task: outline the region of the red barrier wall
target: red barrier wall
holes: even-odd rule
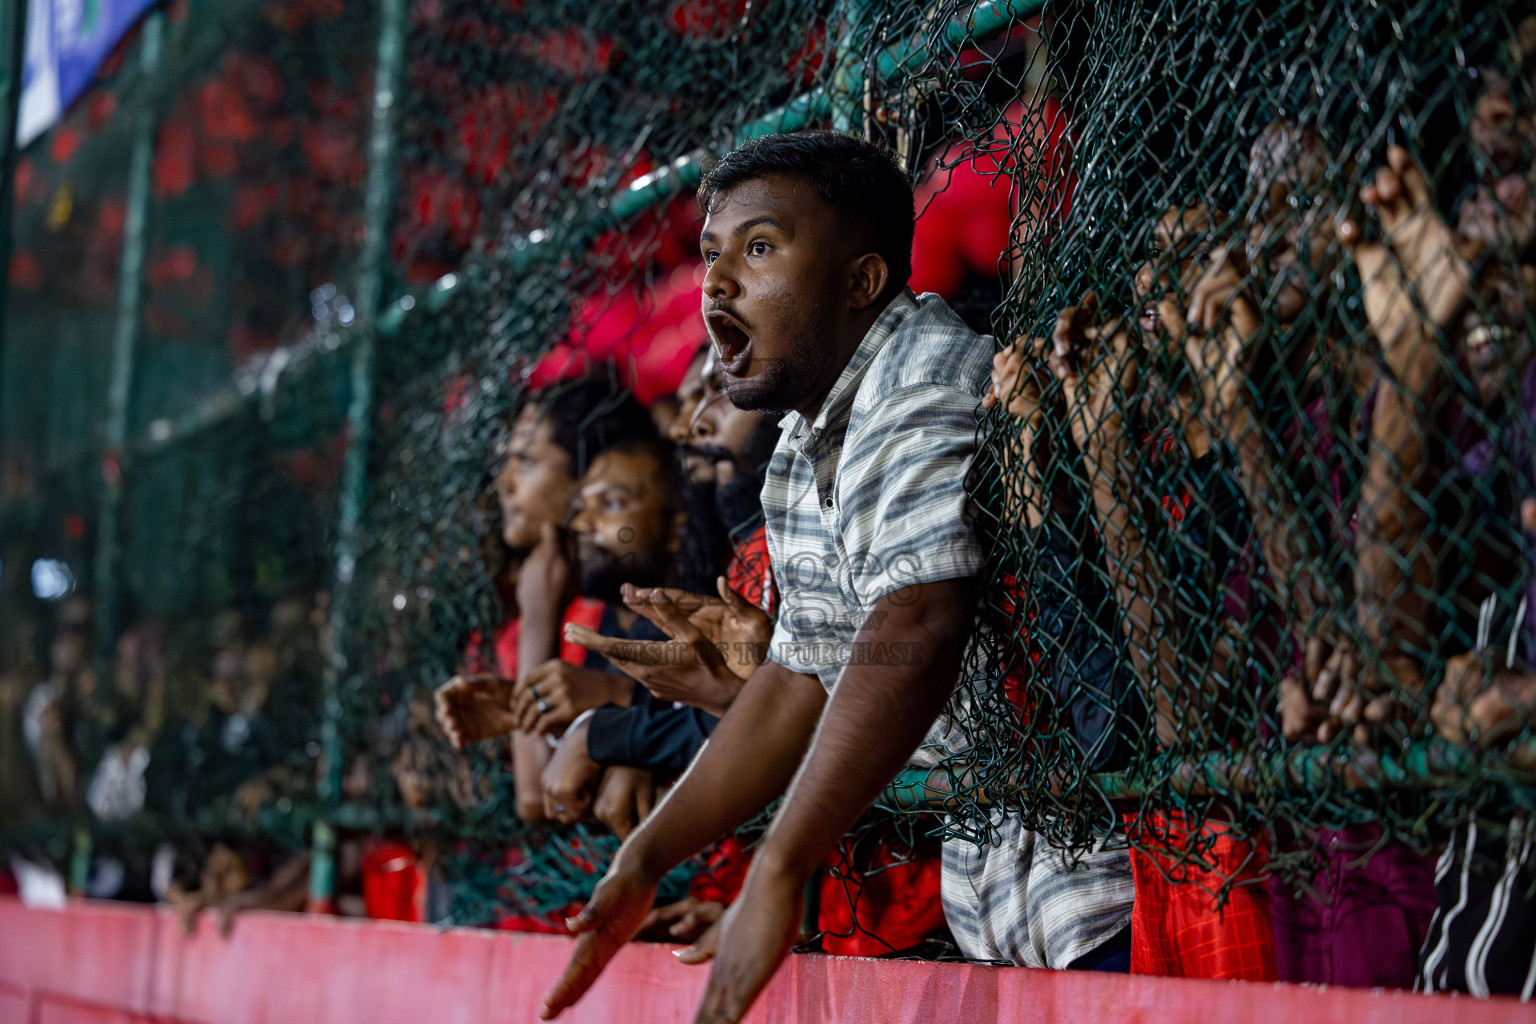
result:
[[[240,917],[227,941],[205,919],[191,937],[182,937],[169,913],[130,905],[82,902],[63,912],[28,910],[12,899],[0,898],[0,1024],[468,1024],[525,1024],[535,1020],[541,996],[569,956],[570,939],[465,929],[440,933],[422,926],[261,913]],[[1003,1024],[1283,1024],[1528,1024],[1536,1020],[1536,1005],[1295,986],[1189,981],[1098,974],[802,956],[791,958],[749,1018],[750,1024],[924,1024],[993,1021]],[[689,1024],[705,973],[676,963],[663,946],[632,945],[624,950],[585,1001],[563,1019],[581,1024]]]

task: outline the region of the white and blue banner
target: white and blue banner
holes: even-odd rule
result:
[[[23,147],[56,123],[68,107],[90,84],[100,63],[155,0],[28,0],[22,88],[17,125],[17,143]]]

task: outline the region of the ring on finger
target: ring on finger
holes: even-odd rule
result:
[[[547,714],[551,708],[550,702],[541,698],[537,702],[537,708],[540,714]]]
[[[529,693],[533,698],[538,699],[540,695],[537,690],[536,686],[530,685],[528,688]]]

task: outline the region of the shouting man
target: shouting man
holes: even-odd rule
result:
[[[953,690],[971,627],[975,576],[984,558],[965,516],[964,480],[975,453],[976,411],[989,379],[992,348],[935,296],[916,297],[907,289],[913,229],[911,181],[882,151],[836,132],[815,131],[764,137],[725,156],[701,182],[704,318],[724,371],[728,397],[740,409],[786,411],[763,489],[768,544],[782,603],[767,661],[754,672],[678,785],[625,843],[585,909],[569,925],[580,935],[572,962],[547,999],[542,1015],[551,1019],[582,996],[618,949],[636,934],[653,905],[659,881],[672,867],[785,796],[738,898],[724,917],[699,1022],[739,1022],[796,940],[806,883],[828,852],[917,748]]]

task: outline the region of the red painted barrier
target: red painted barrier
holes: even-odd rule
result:
[[[182,937],[171,914],[131,905],[81,902],[62,912],[28,910],[12,899],[0,897],[0,1024],[527,1024],[535,1019],[541,996],[569,957],[570,939],[464,929],[439,934],[430,927],[265,913],[241,916],[227,941],[204,919],[192,936]],[[749,1018],[750,1024],[1026,1024],[1283,1024],[1528,1024],[1536,1020],[1536,1008],[1505,1000],[1488,1001],[1294,986],[1210,982],[799,955],[788,962]],[[706,973],[677,964],[664,946],[636,944],[624,950],[585,1001],[563,1019],[580,1024],[688,1024]]]

